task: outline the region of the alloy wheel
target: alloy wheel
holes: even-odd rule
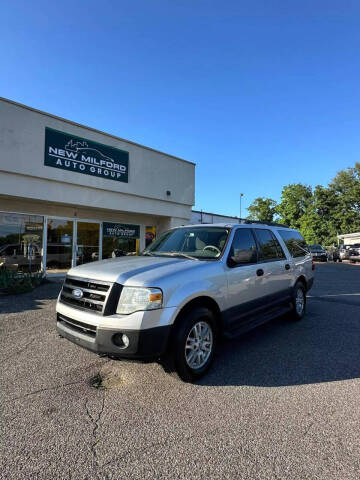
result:
[[[305,304],[305,297],[302,288],[298,288],[297,292],[296,293],[295,305],[296,309],[296,313],[300,316],[302,315],[304,310]]]
[[[185,344],[185,357],[187,365],[194,370],[201,369],[207,362],[212,352],[213,346],[213,334],[211,326],[206,321],[199,321],[193,325],[187,337]]]

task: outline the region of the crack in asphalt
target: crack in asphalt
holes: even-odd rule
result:
[[[7,360],[17,355],[18,355],[27,349],[29,345],[31,345],[35,340],[35,338],[34,338],[30,340],[24,347],[17,351],[13,353],[12,353],[5,358]]]
[[[79,381],[69,382],[67,383],[58,385],[51,387],[41,389],[30,392],[25,394],[18,397],[14,397],[9,400],[17,400],[22,399],[26,397],[40,393],[47,391],[55,390],[57,389],[71,385],[73,385],[83,383],[83,380]]]
[[[306,430],[303,435],[303,437],[307,436],[307,435],[315,423],[313,420],[306,429]]]
[[[95,464],[97,468],[100,466],[96,449],[96,447],[100,440],[98,439],[97,432],[98,431],[101,418],[104,411],[105,405],[105,394],[104,392],[102,399],[102,401],[101,406],[96,418],[90,413],[87,400],[86,399],[85,406],[86,413],[88,417],[93,425],[92,435],[93,439],[93,442],[90,448],[91,451],[95,461]]]

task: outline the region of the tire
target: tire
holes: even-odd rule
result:
[[[217,325],[214,313],[209,309],[205,307],[197,307],[185,314],[176,326],[171,338],[167,354],[162,360],[164,366],[166,371],[173,373],[185,382],[193,382],[201,378],[209,369],[214,359],[218,335]],[[196,363],[200,364],[197,367]]]
[[[300,321],[304,317],[306,310],[306,290],[304,284],[299,280],[295,285],[293,292],[292,304],[293,306],[292,319],[296,321]],[[302,296],[302,301],[300,300]]]

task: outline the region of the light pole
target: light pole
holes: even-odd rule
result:
[[[242,197],[245,195],[242,193],[240,193],[240,212],[239,223],[241,223],[242,209]]]

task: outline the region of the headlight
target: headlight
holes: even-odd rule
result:
[[[157,288],[129,287],[123,287],[118,304],[117,308],[116,313],[121,314],[130,314],[139,311],[152,310],[162,308],[162,291]]]

